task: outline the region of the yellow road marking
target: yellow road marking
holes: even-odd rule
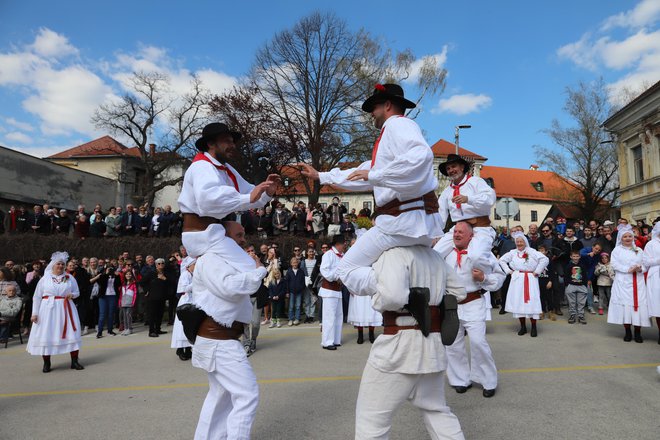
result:
[[[60,395],[69,395],[131,391],[167,390],[172,389],[195,388],[207,387],[208,383],[195,383],[191,384],[175,384],[98,388],[70,390],[38,391],[0,394],[0,398],[45,396]],[[657,363],[641,363],[639,364],[628,364],[584,366],[546,367],[538,368],[516,369],[510,369],[498,370],[498,372],[503,374],[518,373],[529,373],[552,372],[604,370],[617,369],[621,369],[644,368],[655,367]],[[258,383],[263,385],[274,384],[299,383],[343,381],[357,381],[361,379],[361,376],[330,376],[328,377],[279,378],[258,380]]]

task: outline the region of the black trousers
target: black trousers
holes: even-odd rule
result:
[[[511,275],[507,275],[503,284],[500,290],[500,294],[501,302],[500,306],[503,310],[504,309],[506,304],[506,299],[511,279]]]
[[[164,299],[151,299],[147,298],[147,311],[149,318],[149,333],[156,333],[160,331],[161,327],[165,304]]]

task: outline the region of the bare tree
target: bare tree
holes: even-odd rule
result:
[[[359,108],[365,97],[372,93],[375,84],[389,80],[401,81],[411,75],[414,57],[409,50],[394,55],[364,31],[352,32],[344,21],[332,14],[323,14],[316,12],[302,19],[291,28],[277,34],[257,52],[247,87],[251,90],[272,126],[277,127],[275,139],[271,137],[265,144],[286,150],[284,157],[292,161],[304,161],[319,169],[329,169],[346,160],[363,160],[369,157],[376,134],[369,117]],[[422,90],[422,96],[435,94],[444,89],[446,71],[440,67],[435,59],[430,58],[423,61],[416,75],[418,87]],[[321,185],[301,178],[312,203],[317,203]]]
[[[551,128],[543,131],[553,140],[557,147],[551,148],[535,146],[539,162],[553,172],[575,184],[576,194],[561,194],[582,211],[583,218],[593,218],[603,210],[603,205],[610,206],[616,200],[618,188],[618,164],[616,146],[601,125],[612,112],[603,78],[593,83],[580,82],[576,87],[567,87],[564,109],[575,125],[569,127],[563,126],[557,119],[553,120]]]
[[[209,94],[197,77],[193,77],[189,91],[182,96],[174,96],[170,88],[170,79],[164,74],[139,72],[133,74],[129,80],[130,90],[117,101],[101,105],[92,117],[92,121],[97,128],[105,130],[114,135],[127,140],[139,150],[139,160],[144,171],[143,183],[137,186],[138,192],[135,197],[140,204],[152,204],[156,193],[163,188],[177,184],[182,181],[183,175],[168,176],[167,171],[170,167],[183,166],[194,150],[193,142],[207,121]],[[151,154],[149,144],[157,144],[156,154]]]

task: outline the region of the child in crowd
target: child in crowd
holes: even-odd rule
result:
[[[272,279],[268,287],[269,295],[272,307],[272,314],[270,328],[277,327],[281,327],[279,319],[283,314],[287,285],[282,279],[281,273],[279,269],[272,269]]]
[[[543,313],[540,315],[539,319],[543,319],[545,314],[547,313],[550,320],[555,321],[556,319],[555,311],[560,305],[554,301],[556,296],[554,292],[558,285],[558,275],[555,266],[555,261],[549,260],[550,261],[548,265],[539,276],[538,279]],[[545,245],[538,245],[538,251],[550,259],[548,250]]]
[[[17,318],[22,306],[22,299],[17,294],[17,289],[15,285],[7,284],[1,293],[0,298],[0,343],[6,343],[10,335],[11,323]]]
[[[599,294],[599,304],[598,315],[604,315],[604,309],[608,309],[614,275],[614,271],[611,266],[609,253],[601,252],[600,257],[600,261],[596,266],[594,274],[597,278],[597,287]]]
[[[570,260],[565,269],[564,274],[565,294],[567,298],[569,306],[569,316],[568,323],[573,325],[576,321],[582,324],[587,324],[584,315],[584,311],[587,299],[587,269],[586,264],[582,261],[578,250],[573,250],[570,254]]]
[[[289,319],[288,326],[299,325],[300,321],[300,317],[302,297],[306,288],[304,271],[300,267],[300,261],[297,257],[293,257],[290,261],[291,266],[285,275],[286,291],[288,293],[289,301],[289,308],[288,315]]]
[[[121,287],[119,294],[119,303],[120,311],[124,328],[122,335],[127,336],[132,333],[132,312],[137,296],[137,285],[132,270],[129,269],[123,272]]]

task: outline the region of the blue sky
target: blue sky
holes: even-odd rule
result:
[[[637,91],[660,80],[660,0],[593,0],[541,2],[513,0],[502,2],[487,0],[454,2],[444,1],[312,1],[308,0],[229,2],[211,1],[186,2],[141,0],[108,2],[70,1],[63,2],[0,0],[0,145],[42,157],[106,134],[95,130],[88,119],[99,104],[122,93],[122,78],[135,69],[157,70],[172,76],[176,87],[184,87],[192,72],[198,73],[209,89],[219,92],[237,82],[249,70],[255,51],[277,32],[293,25],[297,20],[315,10],[334,12],[354,29],[364,28],[395,49],[411,48],[417,57],[434,56],[448,71],[447,86],[443,95],[426,98],[418,121],[426,133],[429,145],[442,137],[452,142],[455,124],[472,124],[472,129],[461,131],[461,146],[488,157],[488,165],[527,167],[536,161],[532,145],[553,146],[542,130],[549,127],[553,118],[563,119],[564,87],[604,77],[614,102],[621,96],[622,87]],[[415,97],[416,90],[403,83],[407,96]]]

